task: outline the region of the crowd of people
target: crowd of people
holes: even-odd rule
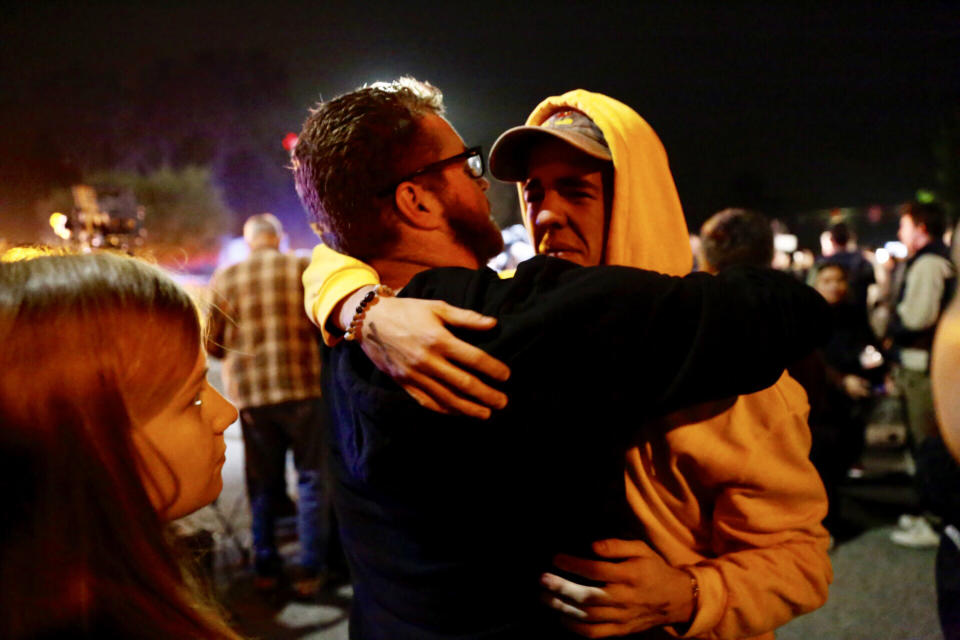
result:
[[[905,205],[898,234],[909,256],[889,278],[876,272],[842,222],[829,228],[829,247],[805,280],[774,270],[773,231],[765,215],[741,209],[721,210],[703,225],[696,257],[664,149],[654,130],[629,105],[583,89],[548,98],[495,142],[487,160],[493,177],[515,184],[536,255],[505,274],[484,267],[504,245],[485,196],[487,159],[479,147],[468,147],[444,115],[442,93],[427,83],[407,78],[365,87],[316,105],[291,152],[294,182],[311,224],[323,240],[308,261],[279,252],[282,227],[270,214],[251,217],[243,229],[251,257],[214,274],[206,316],[170,278],[137,259],[112,255],[19,255],[0,265],[0,469],[6,486],[20,486],[0,531],[0,636],[14,638],[105,637],[238,637],[163,525],[214,500],[222,487],[223,431],[240,418],[258,590],[275,590],[285,574],[273,535],[286,501],[285,459],[290,448],[296,465],[300,558],[287,572],[299,597],[314,598],[337,567],[331,539],[340,539],[354,589],[350,637],[362,639],[633,637],[772,638],[775,628],[824,604],[833,575],[828,551],[839,520],[837,486],[858,468],[867,424],[878,396],[902,402],[922,509],[901,519],[893,541],[910,545],[939,544],[937,580],[941,620],[947,638],[960,632],[960,473],[947,448],[960,449],[952,387],[958,340],[946,322],[956,274],[943,238],[947,220],[938,204]],[[223,359],[228,402],[206,381],[206,355]]]

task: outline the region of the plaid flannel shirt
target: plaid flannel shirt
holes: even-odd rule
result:
[[[301,277],[309,262],[308,258],[285,254],[273,249],[257,249],[247,260],[216,271],[210,282],[210,306],[207,318],[208,327],[205,338],[205,348],[210,355],[224,359],[223,373],[228,395],[239,408],[256,407],[321,396],[319,332],[304,313]]]

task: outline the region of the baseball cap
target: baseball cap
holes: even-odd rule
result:
[[[539,126],[527,125],[514,127],[501,134],[494,144],[490,152],[489,163],[491,173],[500,180],[517,182],[526,179],[526,166],[529,150],[533,144],[548,137],[558,138],[588,154],[601,160],[612,161],[612,155],[602,132],[592,120],[580,111],[565,109],[553,114]]]

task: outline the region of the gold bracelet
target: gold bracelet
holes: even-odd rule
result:
[[[391,297],[395,296],[394,290],[387,285],[379,284],[365,295],[356,308],[355,314],[352,318],[349,326],[344,334],[344,339],[348,341],[353,341],[358,339],[361,335],[361,330],[367,309],[376,303],[379,297]]]

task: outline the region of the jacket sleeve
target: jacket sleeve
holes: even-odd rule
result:
[[[363,286],[379,284],[379,277],[376,271],[364,263],[319,244],[313,250],[310,264],[304,272],[302,278],[304,290],[304,306],[308,317],[321,331],[324,342],[330,347],[340,341],[340,335],[331,332],[327,322],[330,315],[339,302]]]
[[[635,402],[637,387],[643,390],[642,411],[647,415],[661,415],[689,405],[757,391],[776,383],[786,366],[824,342],[829,332],[828,308],[822,297],[809,287],[784,274],[769,269],[733,268],[716,276],[693,274],[680,278],[633,270],[622,273],[624,281],[617,286],[607,288],[600,279],[581,282],[580,290],[542,310],[546,314],[542,353],[568,359],[569,355],[556,347],[576,337],[584,371],[602,371],[609,368],[611,356],[635,372],[637,385],[631,392]],[[583,291],[585,299],[572,306],[568,297],[577,297]]]
[[[683,636],[727,640],[761,635],[825,604],[833,571],[827,554],[829,535],[821,524],[827,508],[826,491],[809,459],[810,436],[804,415],[785,411],[770,425],[763,425],[764,415],[746,417],[734,413],[727,434],[714,429],[701,430],[702,437],[713,442],[703,442],[698,460],[707,460],[709,467],[701,472],[720,478],[725,476],[730,480],[718,488],[713,514],[711,547],[714,556],[687,568],[696,575],[700,590],[698,611]]]
[[[770,269],[732,268],[716,276],[698,273],[677,277],[621,266],[580,267],[560,259],[538,256],[523,263],[511,280],[499,280],[491,270],[433,269],[417,275],[402,289],[401,296],[438,299],[500,318],[498,326],[488,332],[458,332],[514,370],[505,392],[523,394],[528,386],[553,389],[554,396],[596,394],[631,407],[640,418],[662,415],[686,406],[757,391],[776,383],[786,366],[825,341],[829,331],[829,309],[822,296],[790,276]],[[617,373],[629,368],[629,378]]]
[[[922,331],[934,326],[940,314],[941,308],[941,300],[945,292],[946,279],[950,277],[950,266],[946,260],[938,256],[928,255],[920,257],[907,272],[903,298],[897,306],[897,313],[904,328],[909,331]]]

